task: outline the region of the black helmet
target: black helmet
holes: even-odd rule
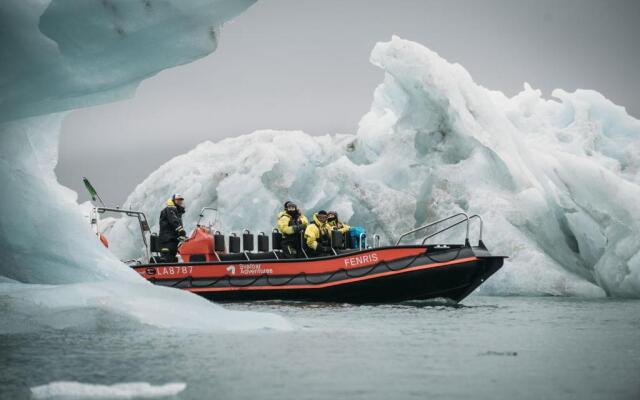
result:
[[[327,213],[325,210],[321,210],[317,212],[316,215],[320,221],[325,222],[327,218]]]
[[[295,218],[299,215],[299,211],[297,205],[290,201],[288,201],[284,203],[284,210],[290,215]]]

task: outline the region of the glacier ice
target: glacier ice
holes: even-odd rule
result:
[[[293,199],[308,212],[321,208],[337,210],[350,224],[362,225],[390,240],[415,226],[461,211],[481,214],[485,220],[485,241],[493,252],[510,256],[506,266],[480,289],[487,294],[533,294],[636,297],[640,295],[640,141],[640,122],[597,92],[582,89],[572,93],[556,89],[549,100],[526,83],[522,92],[511,98],[478,85],[461,65],[450,63],[422,45],[394,37],[389,42],[377,44],[371,53],[371,62],[385,71],[384,82],[376,88],[371,109],[361,120],[356,134],[313,137],[302,132],[264,130],[214,143],[208,141],[164,164],[135,189],[123,206],[146,211],[154,223],[166,197],[175,191],[187,196],[186,224],[194,223],[202,206],[217,207],[223,216],[223,228],[227,233],[247,228],[268,231],[273,227],[275,214],[285,200]],[[140,244],[135,241],[136,226],[130,221],[118,220],[108,232],[113,249],[119,256],[129,258],[140,254]]]
[[[0,105],[0,122],[25,117],[43,115],[116,100],[132,95],[140,81],[170,67],[191,62],[213,52],[217,47],[220,25],[238,15],[257,0],[192,0],[188,1],[156,0],[135,1],[111,0],[80,2],[65,0],[10,0],[0,5],[0,20],[3,26],[0,50]]]
[[[52,285],[13,283],[0,283],[0,306],[3,323],[0,327],[0,335],[55,330],[108,331],[136,330],[147,328],[177,328],[189,331],[243,331],[259,329],[282,330],[290,330],[294,326],[282,317],[267,313],[229,311],[200,297],[184,291],[154,286],[144,281],[130,283],[119,281],[97,281],[58,285]]]
[[[0,305],[1,333],[91,325],[89,316],[95,314],[109,321],[124,319],[145,325],[194,329],[240,329],[263,328],[288,329],[291,325],[281,317],[269,314],[250,314],[230,312],[188,293],[163,291],[147,282],[102,247],[91,232],[75,193],[57,183],[54,170],[57,160],[58,138],[62,119],[68,110],[115,100],[132,95],[139,82],[165,68],[189,62],[213,52],[216,47],[220,25],[248,8],[256,0],[195,0],[187,2],[164,0],[143,1],[107,0],[96,2],[78,2],[66,0],[11,0],[0,4],[0,177],[4,206],[0,214],[0,248],[3,256],[0,262]]]
[[[186,2],[163,0],[134,2],[119,0],[77,3],[69,0],[30,0],[4,2],[0,8],[0,16],[3,26],[0,42],[0,115],[0,183],[10,197],[5,199],[11,210],[3,210],[0,228],[0,246],[9,258],[2,266],[1,274],[23,282],[38,283],[63,283],[88,280],[97,275],[111,280],[114,274],[134,276],[129,271],[121,273],[117,260],[94,244],[76,204],[75,193],[57,184],[53,169],[56,165],[59,128],[66,111],[76,107],[93,105],[131,95],[141,80],[169,67],[189,62],[213,52],[216,48],[220,25],[249,7],[256,0],[198,0]]]

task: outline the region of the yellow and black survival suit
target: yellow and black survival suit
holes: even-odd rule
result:
[[[333,254],[331,247],[331,231],[332,227],[327,223],[327,211],[322,210],[317,213],[313,214],[313,218],[312,223],[308,225],[305,231],[305,243],[309,256],[324,256]]]
[[[277,228],[282,235],[282,247],[285,257],[291,258],[302,257],[302,236],[308,224],[307,218],[301,213],[296,204],[288,200],[284,205],[284,210],[278,214],[277,224]]]

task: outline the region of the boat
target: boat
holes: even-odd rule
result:
[[[179,247],[180,262],[160,263],[157,236],[150,233],[146,218],[142,212],[101,207],[95,207],[95,216],[105,212],[118,212],[138,218],[146,251],[145,262],[133,260],[129,262],[131,268],[153,284],[188,291],[218,302],[282,300],[353,303],[388,303],[412,300],[446,299],[455,302],[460,302],[503,266],[505,256],[491,255],[482,239],[483,220],[480,216],[460,213],[432,222],[402,234],[394,244],[381,245],[379,235],[373,235],[373,244],[368,244],[364,232],[352,246],[346,245],[336,230],[332,236],[332,256],[310,258],[303,250],[300,258],[286,259],[279,246],[279,233],[275,230],[269,235],[262,233],[257,236],[258,250],[254,252],[255,236],[246,229],[242,235],[242,251],[240,247],[240,236],[233,234],[226,236],[215,230],[213,224],[205,225],[200,222],[207,211],[218,211],[211,208],[203,208],[194,230]],[[464,242],[459,244],[426,244],[433,238],[461,224],[466,225]],[[476,245],[471,245],[469,238],[470,223],[479,220],[479,238]],[[431,228],[438,230],[421,238],[417,244],[402,244],[405,240]],[[150,241],[146,240],[146,233],[150,234]]]

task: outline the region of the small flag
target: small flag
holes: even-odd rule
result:
[[[97,198],[104,207],[104,203],[100,197],[95,189],[86,177],[83,177],[83,181],[85,186],[91,197],[92,201],[96,201]]]

